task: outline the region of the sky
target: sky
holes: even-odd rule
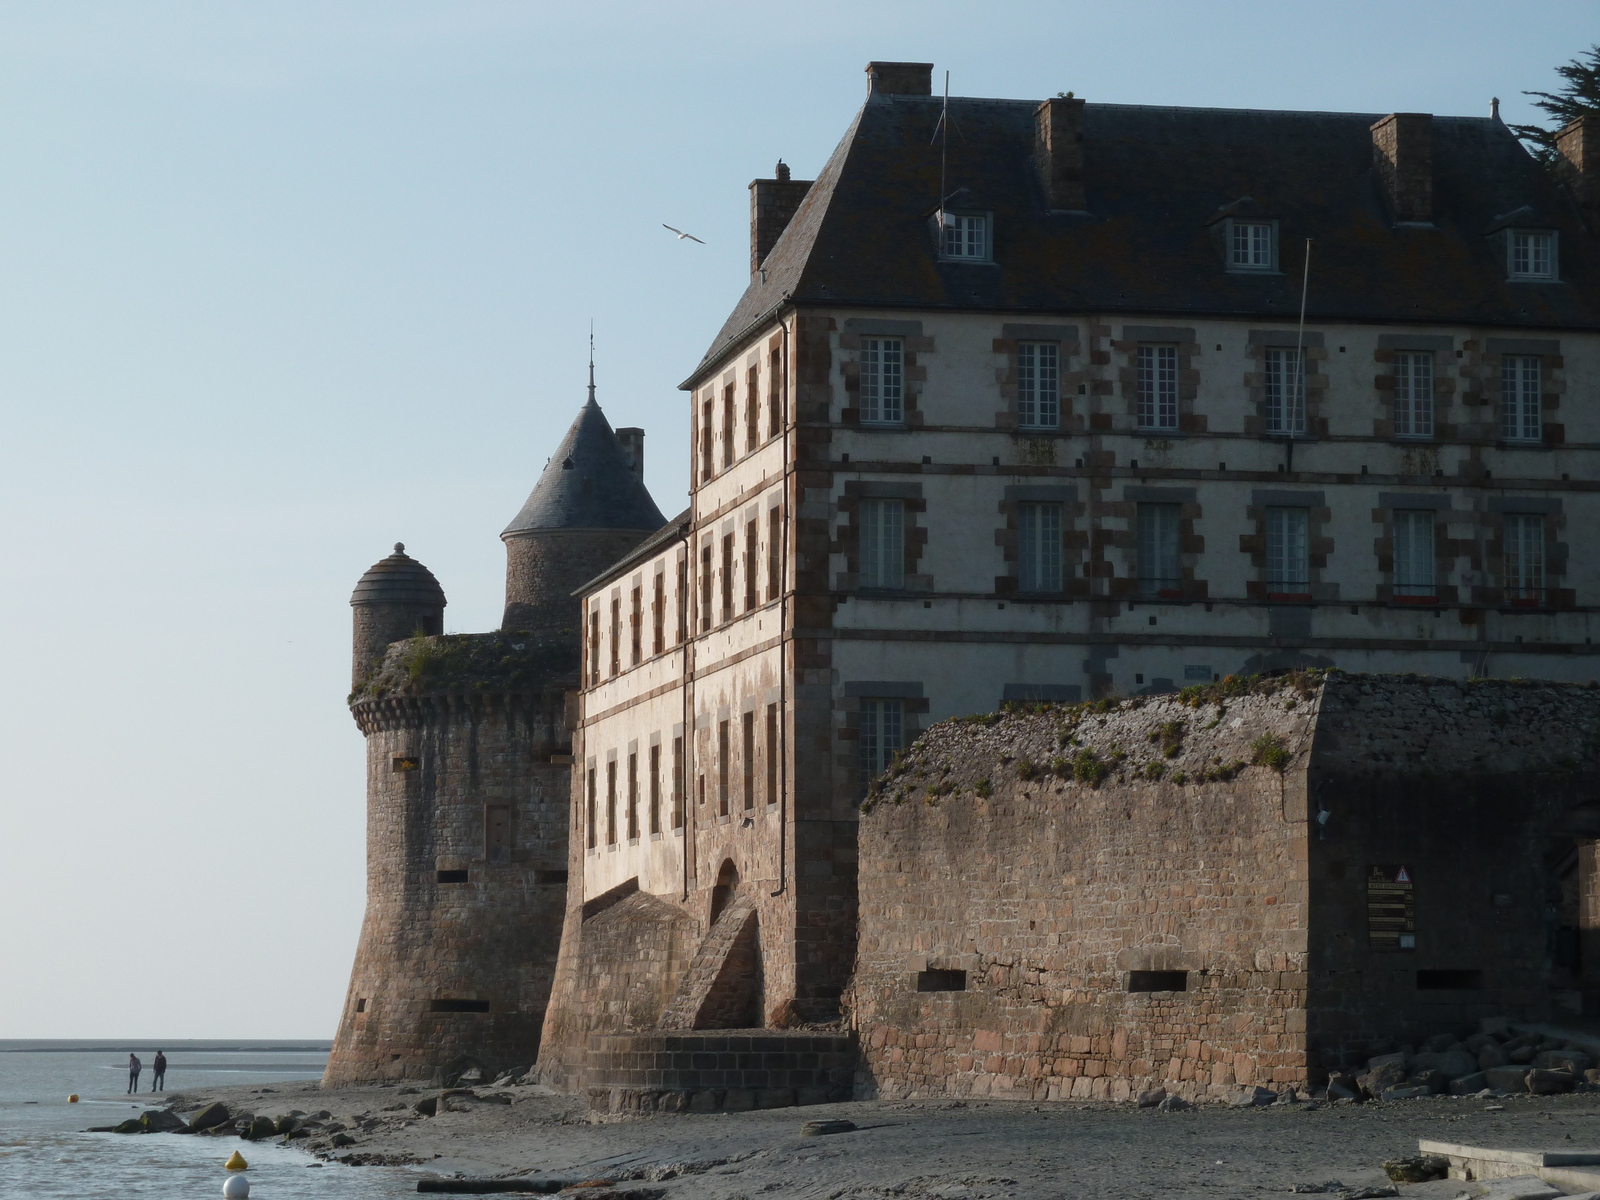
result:
[[[599,398],[613,424],[646,428],[647,481],[664,513],[685,505],[688,409],[679,390],[748,279],[748,183],[784,158],[799,179],[815,176],[863,99],[868,60],[932,61],[957,95],[1043,98],[1068,89],[1092,102],[1483,115],[1496,95],[1509,122],[1536,119],[1521,91],[1555,87],[1553,69],[1600,39],[1594,1],[1256,3],[813,0],[804,6],[698,2],[553,4],[524,0],[8,0],[0,9],[0,621],[9,632],[0,667],[0,1038],[332,1037],[342,1003],[364,904],[364,748],[347,711],[351,586],[397,539],[436,573],[448,596],[447,631],[495,628],[503,601],[503,529],[583,400],[589,321],[594,320]],[[705,245],[674,239],[662,222],[698,235]]]

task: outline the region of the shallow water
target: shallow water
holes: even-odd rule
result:
[[[404,1168],[306,1165],[315,1161],[304,1153],[270,1144],[166,1134],[126,1135],[85,1133],[88,1126],[114,1124],[162,1100],[148,1092],[155,1049],[167,1051],[167,1092],[320,1077],[328,1051],[309,1043],[265,1042],[29,1042],[0,1040],[0,1197],[161,1197],[167,1200],[219,1197],[226,1174],[222,1164],[236,1148],[250,1161],[251,1199],[331,1197],[354,1200],[415,1194],[417,1174]],[[126,1059],[131,1050],[145,1063],[139,1097],[127,1096]],[[67,1095],[77,1092],[81,1102],[69,1105]],[[272,1109],[265,1096],[260,1111]]]

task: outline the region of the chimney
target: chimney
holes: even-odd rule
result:
[[[1048,99],[1035,112],[1035,166],[1051,210],[1084,211],[1087,207],[1084,184],[1083,155],[1083,118],[1085,101],[1068,96]]]
[[[1600,230],[1600,118],[1590,115],[1579,116],[1556,135],[1556,147],[1561,156],[1558,166],[1562,176],[1574,195],[1591,230]]]
[[[869,94],[924,96],[932,96],[932,63],[870,62],[866,68],[869,78]]]
[[[1383,118],[1370,127],[1373,139],[1375,166],[1397,223],[1431,223],[1433,218],[1432,115],[1424,113],[1396,113]]]
[[[635,475],[642,479],[644,467],[644,444],[645,432],[642,428],[632,427],[617,428],[615,433],[626,454],[631,468]]]
[[[792,181],[789,167],[780,159],[775,169],[775,179],[755,179],[749,186],[751,197],[751,274],[756,273],[795,214],[814,181]]]

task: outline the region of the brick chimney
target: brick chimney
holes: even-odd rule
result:
[[[1083,211],[1087,206],[1084,183],[1083,130],[1084,101],[1069,96],[1047,99],[1035,112],[1035,141],[1034,162],[1050,208],[1054,210]]]
[[[789,167],[780,159],[775,169],[775,179],[756,179],[749,184],[751,199],[751,274],[755,274],[795,214],[814,181],[796,181],[791,179]]]
[[[1433,218],[1432,115],[1424,113],[1394,113],[1371,125],[1374,150],[1374,163],[1396,223],[1431,223]]]
[[[1591,230],[1600,230],[1600,118],[1586,115],[1574,120],[1556,135],[1556,146],[1561,156],[1559,166],[1563,177],[1576,199]]]
[[[617,428],[615,433],[627,456],[633,473],[642,479],[644,471],[644,445],[645,433],[644,429],[636,427]]]
[[[932,63],[870,62],[866,68],[869,78],[869,94],[932,96]]]

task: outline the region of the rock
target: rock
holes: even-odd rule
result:
[[[854,1131],[857,1127],[853,1122],[846,1120],[823,1120],[804,1121],[800,1129],[800,1136],[805,1137],[823,1136]]]
[[[340,1132],[334,1134],[330,1140],[333,1147],[338,1148],[343,1148],[355,1144],[355,1139],[346,1133]]]
[[[1509,1018],[1503,1016],[1495,1017],[1481,1018],[1479,1024],[1482,1031],[1491,1035],[1506,1036],[1509,1031]]]
[[[1367,1094],[1375,1096],[1404,1082],[1407,1074],[1403,1064],[1391,1060],[1369,1071],[1358,1078],[1357,1082]]]
[[[1277,1094],[1268,1088],[1258,1086],[1242,1092],[1229,1103],[1234,1107],[1263,1107],[1273,1105],[1277,1100]]]
[[[1427,1039],[1422,1048],[1425,1053],[1441,1053],[1447,1051],[1457,1040],[1453,1034],[1440,1034]]]
[[[291,1133],[300,1127],[299,1115],[292,1113],[278,1117],[273,1130],[278,1134],[283,1135]]]
[[[1600,1069],[1590,1068],[1584,1072],[1584,1077],[1587,1082],[1594,1085],[1600,1085]]]
[[[432,1117],[438,1112],[439,1096],[429,1096],[415,1103],[412,1108],[419,1116]]]
[[[1434,1094],[1429,1088],[1422,1086],[1397,1085],[1389,1088],[1380,1093],[1380,1099],[1394,1101],[1421,1098]]]
[[[1375,1056],[1368,1061],[1368,1072],[1376,1071],[1384,1067],[1392,1065],[1404,1068],[1406,1064],[1407,1055],[1402,1051]]]
[[[420,1089],[413,1087],[402,1087],[397,1090],[396,1095],[411,1095],[420,1094]]]
[[[1487,1077],[1483,1071],[1453,1080],[1449,1084],[1449,1093],[1453,1095],[1474,1095],[1488,1088]]]
[[[1327,1095],[1330,1100],[1354,1100],[1360,1098],[1360,1086],[1354,1076],[1342,1072],[1330,1075],[1327,1090]]]
[[[144,1131],[149,1133],[187,1131],[188,1125],[175,1113],[167,1109],[157,1109],[144,1112],[139,1119]]]
[[[1477,1059],[1472,1055],[1463,1051],[1443,1051],[1426,1053],[1417,1055],[1410,1065],[1413,1075],[1425,1070],[1434,1070],[1440,1072],[1446,1081],[1472,1074],[1481,1069]]]
[[[1506,1066],[1488,1069],[1485,1073],[1488,1087],[1498,1092],[1525,1092],[1527,1088],[1526,1078],[1528,1073],[1528,1068],[1521,1066]]]
[[[1394,1197],[1399,1195],[1398,1189],[1391,1185],[1380,1185],[1351,1190],[1343,1193],[1344,1200],[1379,1200],[1379,1198]]]
[[[241,1137],[252,1141],[270,1137],[277,1133],[276,1122],[270,1117],[263,1115],[253,1117],[247,1128],[241,1131]]]
[[[1160,1105],[1161,1101],[1165,1099],[1167,1094],[1164,1088],[1159,1088],[1140,1093],[1137,1098],[1137,1107],[1142,1108],[1153,1108]]]
[[[1344,1184],[1337,1180],[1329,1180],[1321,1183],[1304,1183],[1292,1185],[1289,1189],[1289,1193],[1306,1194],[1315,1194],[1338,1193],[1347,1190]]]
[[[220,1102],[214,1102],[203,1107],[190,1118],[189,1127],[197,1131],[207,1130],[226,1123],[232,1120],[232,1114],[226,1105]]]
[[[1447,1178],[1450,1164],[1448,1158],[1440,1155],[1417,1155],[1384,1161],[1381,1165],[1390,1180],[1396,1183],[1416,1183]]]
[[[1506,1065],[1507,1059],[1505,1050],[1499,1045],[1492,1041],[1479,1050],[1477,1060],[1479,1068],[1485,1070]]]
[[[102,1130],[122,1134],[136,1134],[146,1132],[141,1125],[138,1118],[130,1118],[114,1126],[102,1127],[94,1131]]]
[[[1582,1075],[1594,1065],[1591,1056],[1579,1050],[1564,1049],[1562,1050],[1542,1051],[1536,1057],[1533,1065],[1538,1068],[1549,1070],[1566,1070],[1576,1077]]]
[[[1538,1053],[1537,1046],[1525,1044],[1506,1050],[1508,1062],[1512,1064],[1530,1065]]]
[[[1528,1072],[1526,1079],[1527,1089],[1531,1094],[1542,1095],[1563,1093],[1572,1091],[1574,1086],[1574,1077],[1570,1072],[1535,1068]]]
[[[1464,1040],[1464,1048],[1475,1055],[1480,1053],[1487,1046],[1492,1045],[1498,1047],[1499,1042],[1492,1034],[1480,1032],[1472,1035]]]
[[[1157,1107],[1160,1112],[1182,1112],[1193,1111],[1195,1107],[1192,1103],[1175,1094],[1168,1094]]]
[[[1415,1073],[1405,1081],[1408,1086],[1424,1088],[1430,1094],[1438,1094],[1444,1092],[1448,1089],[1449,1079],[1442,1071],[1431,1069],[1423,1069]]]

